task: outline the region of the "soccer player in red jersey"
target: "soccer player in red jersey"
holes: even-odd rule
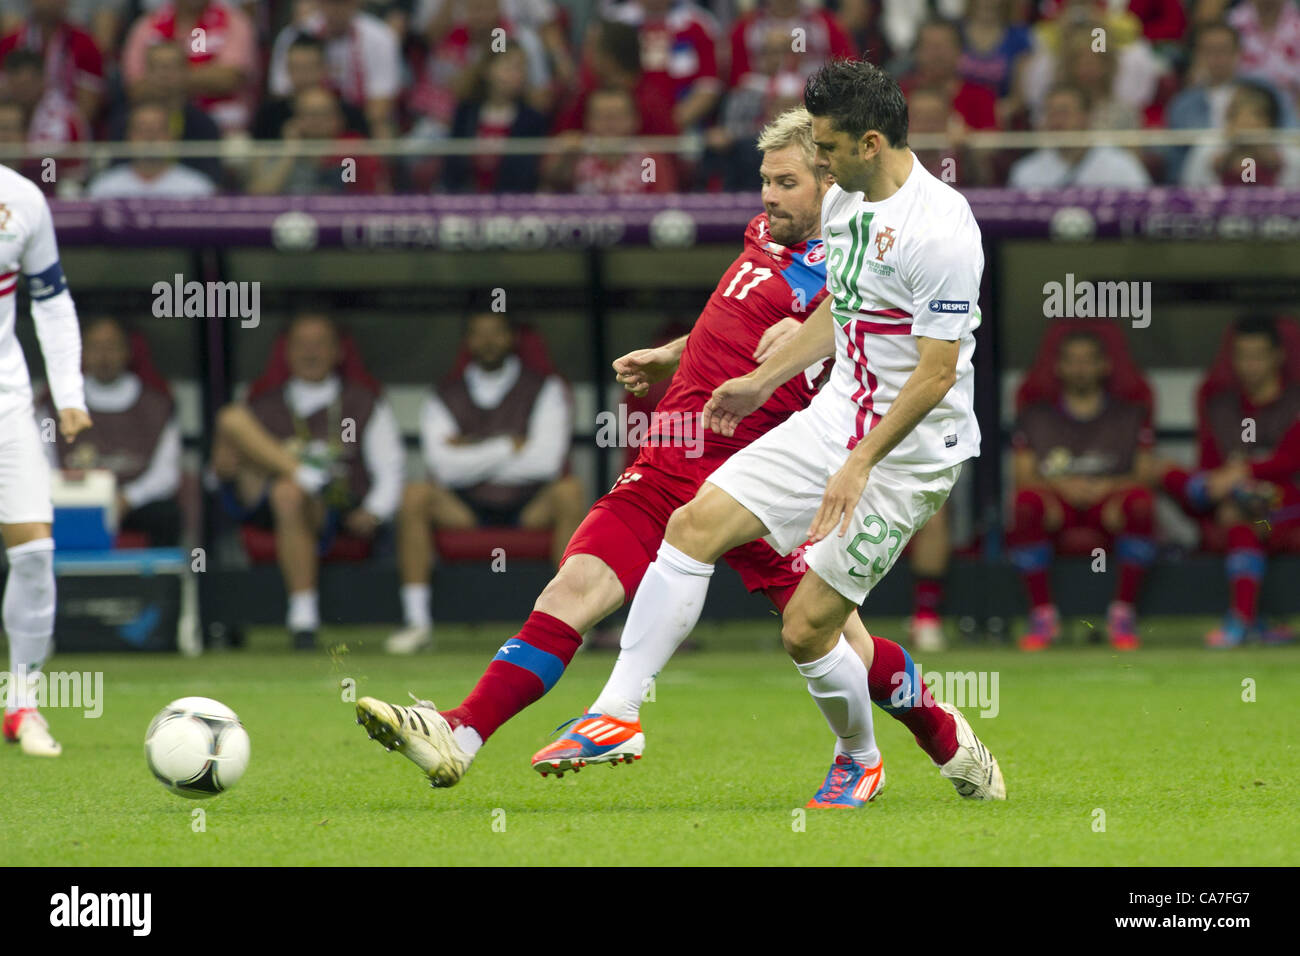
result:
[[[1194,473],[1170,466],[1161,478],[1165,489],[1205,524],[1207,533],[1215,524],[1226,553],[1225,569],[1232,603],[1222,623],[1206,636],[1206,645],[1217,648],[1236,647],[1251,639],[1269,643],[1288,643],[1295,637],[1288,627],[1264,623],[1259,612],[1259,593],[1269,554],[1300,550],[1300,384],[1284,375],[1286,352],[1276,321],[1266,316],[1246,316],[1235,323],[1232,336],[1232,387],[1219,389],[1207,398],[1199,424],[1199,467]]]
[[[658,550],[669,516],[692,498],[706,477],[727,457],[808,404],[814,393],[820,364],[778,388],[768,401],[727,437],[702,429],[701,413],[717,384],[754,369],[825,297],[825,247],[819,237],[821,201],[831,182],[816,168],[810,116],[796,108],[775,119],[760,136],[763,212],[748,223],[742,252],[724,274],[689,335],[660,348],[634,351],[613,362],[620,382],[637,395],[676,372],[671,388],[659,405],[638,459],[594,506],[571,539],[557,574],[542,592],[522,629],[502,646],[475,687],[458,707],[440,713],[427,700],[403,707],[367,697],[358,701],[357,716],[371,737],[415,762],[437,788],[455,785],[465,773],[482,743],[502,724],[547,693],[558,680],[589,629],[630,600]],[[854,612],[845,624],[846,636],[868,666],[870,698],[910,729],[926,754],[939,765],[951,759],[958,746],[955,719],[938,706],[920,681],[902,696],[898,686],[915,667],[899,644],[870,636]],[[762,591],[783,610],[803,575],[794,562],[758,539],[724,555],[751,591]],[[630,761],[641,753],[637,741],[621,739],[595,762]],[[558,758],[551,770],[577,769],[581,762]]]

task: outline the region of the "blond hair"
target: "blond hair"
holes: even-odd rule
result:
[[[757,147],[759,151],[765,153],[786,148],[790,146],[798,146],[808,165],[820,180],[825,171],[816,165],[816,149],[812,136],[812,116],[804,107],[800,106],[787,110],[776,117],[763,128],[757,139]]]

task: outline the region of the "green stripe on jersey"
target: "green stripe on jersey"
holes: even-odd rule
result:
[[[850,272],[847,282],[850,289],[849,307],[856,311],[862,307],[863,300],[858,287],[858,283],[867,252],[869,235],[873,213],[862,213],[850,222],[853,235],[854,248],[849,263]]]

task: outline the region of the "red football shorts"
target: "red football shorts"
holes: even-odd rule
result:
[[[682,455],[670,457],[671,470],[643,453],[619,478],[610,492],[597,500],[570,540],[562,560],[576,554],[589,554],[602,560],[614,571],[624,588],[626,602],[631,600],[649,564],[655,559],[669,518],[673,511],[693,498],[708,474],[722,461],[716,456],[691,460]],[[783,611],[803,575],[794,569],[795,556],[782,556],[760,538],[727,552],[722,558],[739,574],[748,591],[762,591]]]

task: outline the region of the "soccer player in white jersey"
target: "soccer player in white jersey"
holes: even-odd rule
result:
[[[908,540],[944,504],[965,460],[979,454],[980,433],[973,410],[973,355],[983,257],[980,233],[965,198],[927,172],[906,145],[907,107],[896,81],[869,63],[841,59],[811,75],[804,90],[819,160],[837,180],[822,202],[822,235],[828,245],[828,296],[779,350],[753,372],[719,385],[703,411],[706,425],[727,436],[783,383],[825,356],[835,355],[831,379],[805,408],[736,453],[709,476],[693,500],[675,511],[630,609],[613,674],[586,716],[606,717],[602,735],[635,728],[639,741],[641,691],[695,626],[716,559],[734,546],[762,537],[784,555],[808,541],[808,569],[784,613],[782,639],[837,739],[833,764],[811,807],[862,807],[881,790],[885,773],[872,728],[869,687],[875,661],[864,663],[840,634],[846,618],[890,569]],[[957,710],[943,703],[957,722],[956,748],[940,770],[965,798],[1004,799],[1005,788],[999,765]],[[905,656],[893,675],[901,704],[920,691],[912,661]]]
[[[62,271],[49,207],[37,186],[10,169],[0,166],[0,528],[9,565],[1,612],[9,647],[8,697],[5,701],[3,736],[32,756],[58,756],[62,751],[36,707],[35,687],[51,649],[55,610],[50,472],[34,413],[30,377],[15,331],[18,275],[25,277],[53,403],[58,410],[60,431],[69,442],[92,425],[83,396],[80,336],[75,308]]]

